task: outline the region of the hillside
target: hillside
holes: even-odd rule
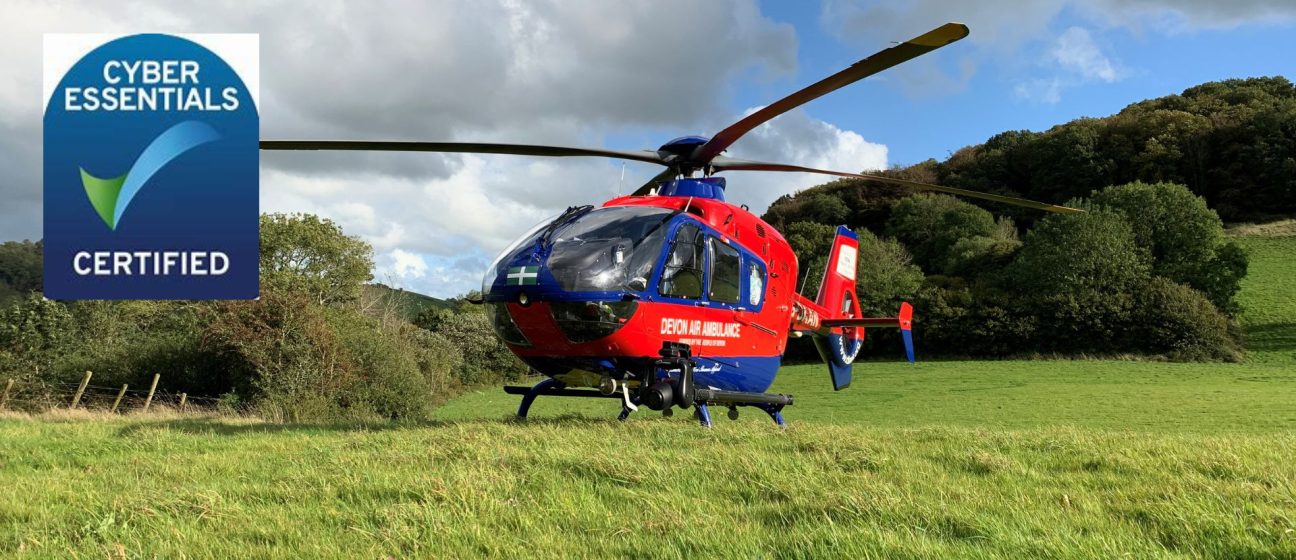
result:
[[[960,149],[944,161],[931,160],[888,172],[902,178],[1061,203],[1108,186],[1136,181],[1181,183],[1207,200],[1226,222],[1263,221],[1296,216],[1296,86],[1282,76],[1212,82],[1186,89],[1182,93],[1134,103],[1111,117],[1077,119],[1042,132],[1021,130],[998,133],[984,143]],[[821,221],[826,205],[816,198],[825,194],[845,204],[845,223],[880,230],[892,202],[909,192],[860,180],[840,180],[784,197],[773,204],[764,217],[777,227],[804,220]],[[985,207],[1028,224],[1039,214],[987,203]]]
[[[367,284],[364,288],[367,297],[375,299],[380,305],[392,306],[401,317],[411,321],[426,309],[454,309],[455,305],[448,301],[409,291],[390,287],[383,284]]]

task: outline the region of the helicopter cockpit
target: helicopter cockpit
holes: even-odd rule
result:
[[[643,290],[664,242],[667,222],[674,212],[663,208],[631,206],[602,208],[589,211],[555,233],[548,259],[548,268],[562,290],[572,292],[628,290],[633,291]]]
[[[586,207],[575,208],[535,228],[502,254],[488,270],[483,284],[483,296],[488,297],[501,286],[552,283],[552,288],[568,293],[643,291],[664,245],[668,220],[678,212],[665,208],[640,206],[598,208]],[[535,277],[524,271],[525,277],[509,278],[510,271],[523,270],[530,262],[536,266]],[[540,268],[545,272],[541,279]]]

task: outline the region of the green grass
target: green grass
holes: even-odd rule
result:
[[[868,362],[857,367],[854,387],[834,394],[822,366],[787,367],[775,388],[798,396],[784,431],[752,411],[731,423],[718,410],[715,430],[700,430],[687,419],[640,412],[625,424],[614,421],[615,401],[541,399],[526,424],[507,420],[518,400],[493,389],[467,395],[440,409],[436,422],[415,425],[283,426],[236,420],[133,417],[98,421],[0,417],[0,557],[220,558],[551,557],[1250,557],[1296,557],[1296,269],[1296,237],[1246,237],[1254,266],[1244,290],[1242,323],[1252,352],[1243,364],[1177,364],[1132,361]]]
[[[4,426],[0,510],[0,555],[26,557],[356,558],[497,556],[502,557],[1045,557],[1296,556],[1295,436],[1288,434],[1214,436],[1058,428],[1000,431],[944,427],[880,428],[801,422],[782,432],[763,424],[728,425],[709,432],[658,419],[621,424],[608,420],[547,420],[521,425],[494,419],[413,427],[313,428],[212,421],[11,422]]]
[[[1296,366],[1296,231],[1287,235],[1239,237],[1235,239],[1247,250],[1250,259],[1249,272],[1244,280],[1241,300],[1245,308],[1241,318],[1252,362],[1270,362]]]
[[[825,365],[784,367],[772,390],[795,395],[796,403],[784,411],[788,421],[903,428],[934,425],[1002,429],[1049,427],[1207,434],[1238,433],[1261,434],[1296,430],[1296,366],[1276,364],[1181,364],[1148,362],[1092,361],[952,361],[909,364],[873,362],[856,365],[853,386],[841,392],[833,392]],[[438,419],[500,418],[515,411],[518,399],[492,387],[456,399],[435,412]],[[541,418],[578,414],[595,418],[616,416],[620,405],[609,399],[541,399],[532,408],[531,416]],[[742,409],[739,422],[770,422],[762,412]],[[722,409],[712,412],[719,426],[729,424]],[[635,416],[655,414],[645,410]]]

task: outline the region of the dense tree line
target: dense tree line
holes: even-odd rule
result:
[[[1296,215],[1296,87],[1282,76],[1208,82],[1179,94],[1132,104],[1114,116],[1075,120],[1043,132],[1008,131],[958,151],[942,162],[932,160],[882,173],[896,177],[1088,208],[1084,215],[1049,215],[1028,209],[914,193],[901,188],[857,180],[834,181],[776,201],[763,217],[788,234],[812,277],[819,272],[825,242],[805,233],[840,224],[881,234],[862,238],[863,243],[899,244],[906,252],[878,266],[883,270],[918,270],[920,276],[880,274],[859,286],[866,302],[915,301],[927,352],[993,356],[1037,352],[1164,355],[1182,359],[1229,359],[1237,355],[1238,331],[1230,318],[1239,311],[1235,296],[1248,264],[1243,250],[1223,237],[1222,222],[1262,221]]]
[[[1100,190],[1088,198],[1069,201],[1087,212],[1044,216],[1021,238],[1012,220],[946,195],[917,194],[894,201],[878,236],[861,227],[857,287],[866,313],[891,315],[900,301],[914,302],[918,346],[928,355],[999,356],[1030,354],[1146,354],[1184,360],[1233,360],[1239,356],[1238,332],[1229,316],[1238,310],[1235,298],[1248,264],[1242,249],[1224,238],[1221,219],[1203,200],[1180,185],[1135,183]],[[788,238],[799,256],[809,297],[813,297],[832,238],[833,225],[803,220],[787,225]],[[803,349],[794,349],[794,357],[806,357]],[[878,329],[884,343],[889,335]]]
[[[0,243],[0,306],[31,293],[41,291],[43,283],[43,243],[39,241],[9,241]]]
[[[0,247],[0,277],[11,287],[6,305],[0,305],[0,378],[15,378],[28,387],[46,387],[52,392],[91,369],[99,384],[145,386],[154,373],[162,374],[162,389],[210,397],[276,419],[303,421],[349,418],[423,418],[434,406],[470,384],[495,382],[524,373],[526,369],[494,338],[487,315],[465,304],[437,315],[439,320],[411,323],[394,291],[364,289],[371,278],[372,250],[365,242],[346,236],[334,222],[309,215],[264,215],[261,222],[261,299],[254,301],[191,302],[187,301],[103,301],[57,302],[43,299],[38,292],[40,263],[40,243],[11,243]]]
[[[1201,197],[1227,222],[1263,221],[1296,215],[1296,86],[1281,76],[1206,83],[1169,96],[1136,103],[1109,117],[1078,119],[1043,132],[1009,131],[992,136],[985,143],[961,149],[942,162],[931,160],[887,173],[915,180],[1059,203],[1086,196],[1105,187],[1139,181],[1150,183],[1169,182],[1185,185],[1191,193]],[[857,180],[842,180],[775,202],[766,216],[777,228],[799,221],[855,224],[877,229],[885,225],[893,202],[906,195],[901,190]],[[980,205],[1004,213],[1027,227],[1039,216],[1037,212]]]

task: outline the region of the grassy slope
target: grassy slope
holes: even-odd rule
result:
[[[1246,364],[1171,364],[1103,361],[863,363],[851,390],[833,395],[820,367],[788,368],[777,388],[799,395],[785,432],[753,413],[708,432],[646,413],[623,425],[610,419],[616,405],[604,401],[541,400],[526,425],[504,420],[517,402],[492,391],[463,397],[441,410],[444,421],[422,426],[286,427],[232,421],[131,419],[71,423],[0,419],[0,557],[23,551],[32,557],[205,557],[561,556],[1016,557],[1296,556],[1296,338],[1293,334],[1296,237],[1243,239],[1253,254],[1253,272],[1245,287],[1245,327],[1256,350]]]
[[[1240,237],[1235,239],[1247,250],[1250,257],[1250,269],[1243,285],[1242,299],[1245,309],[1242,319],[1247,345],[1252,354],[1250,362],[1283,364],[1296,367],[1296,226],[1278,230],[1284,235]]]

